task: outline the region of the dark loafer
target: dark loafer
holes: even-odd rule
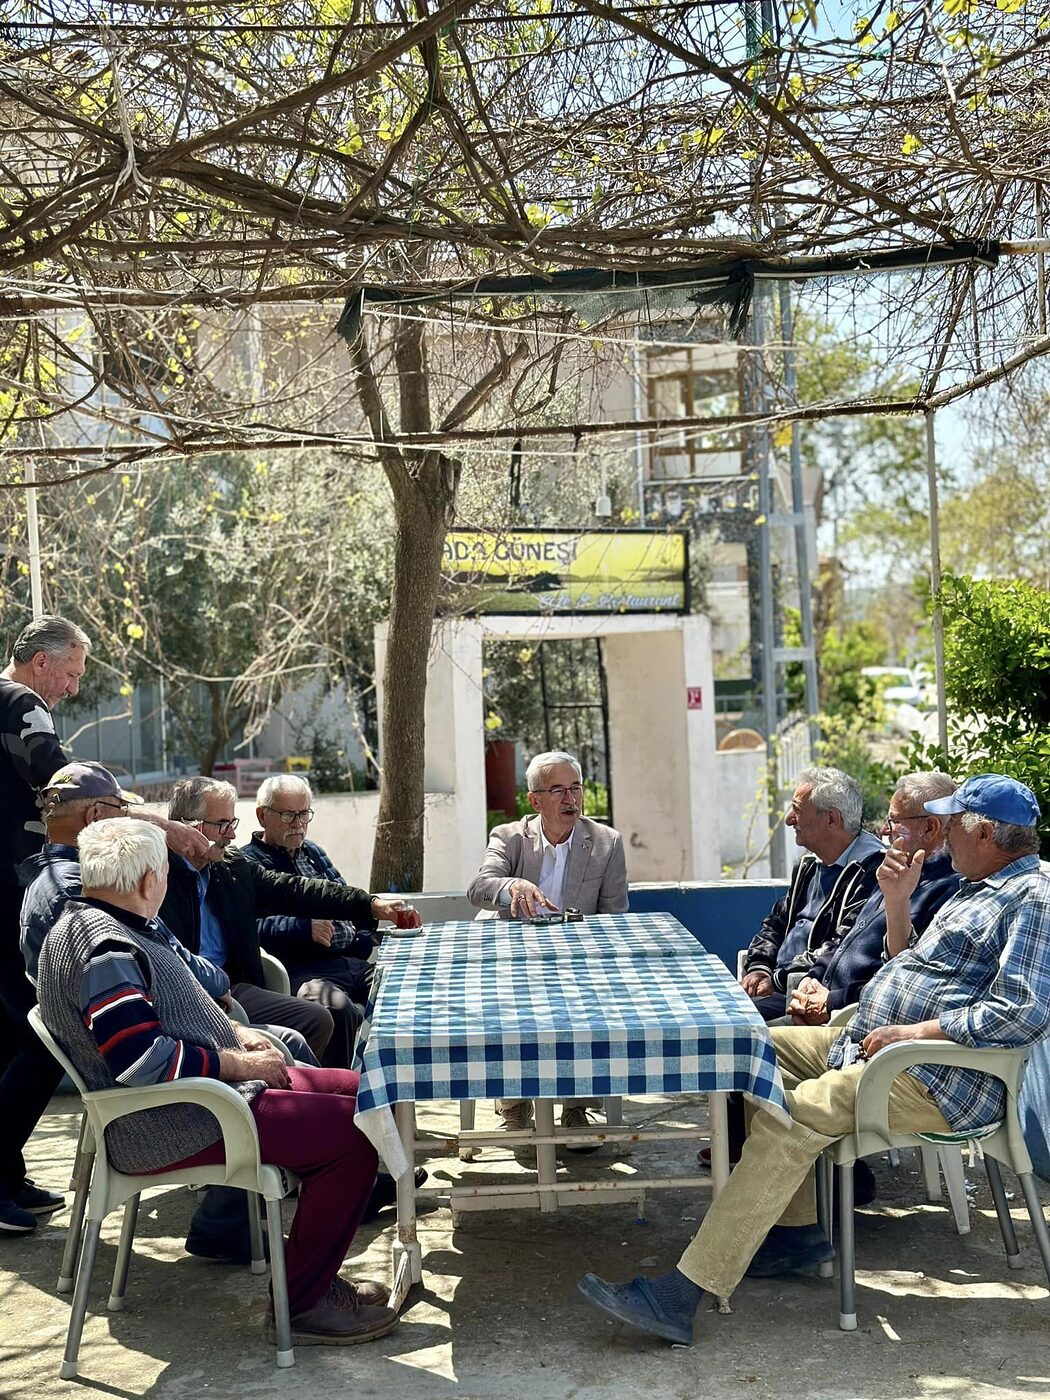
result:
[[[832,1259],[834,1255],[833,1247],[817,1226],[805,1227],[774,1227],[755,1255],[745,1274],[752,1278],[770,1278],[792,1273],[805,1272]]]

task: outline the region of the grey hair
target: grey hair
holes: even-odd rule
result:
[[[863,815],[863,794],[858,782],[843,771],[832,767],[810,767],[801,772],[796,781],[796,787],[804,784],[811,785],[810,800],[815,809],[822,812],[836,810],[841,814],[845,831],[850,835],[860,831]]]
[[[278,773],[265,778],[259,787],[256,797],[256,805],[264,807],[269,806],[273,797],[281,791],[294,787],[305,792],[306,797],[312,800],[312,793],[309,782],[304,778],[296,774]]]
[[[898,779],[894,790],[895,794],[901,794],[921,809],[928,802],[951,795],[957,790],[957,784],[949,775],[937,770],[907,774]]]
[[[563,751],[549,751],[535,755],[527,766],[526,773],[526,783],[528,791],[536,791],[538,783],[542,781],[543,774],[554,766],[565,764],[572,764],[577,774],[578,778],[582,783],[582,771],[579,761],[572,755]]]
[[[51,793],[41,799],[43,817],[45,821],[49,821],[53,817],[60,813],[64,815],[85,812],[96,804],[99,799],[92,797],[62,801],[59,794]]]
[[[82,888],[108,890],[129,894],[135,891],[149,870],[159,875],[167,866],[168,858],[164,835],[158,828],[148,822],[109,819],[86,826],[78,838]]]
[[[91,651],[91,642],[81,628],[67,619],[56,615],[45,615],[30,622],[19,635],[13,645],[11,659],[14,663],[23,664],[31,661],[34,655],[43,652],[51,661],[66,656],[73,647],[81,647],[87,656]]]
[[[168,816],[170,820],[192,822],[202,819],[208,796],[215,794],[236,800],[236,789],[228,782],[202,775],[178,780],[174,785],[169,804]]]
[[[1008,854],[1016,858],[1029,854],[1037,853],[1040,845],[1039,835],[1036,826],[1025,826],[994,820],[974,811],[965,811],[959,814],[961,824],[967,832],[974,830],[980,823],[987,822],[992,826],[994,843],[1004,854]]]

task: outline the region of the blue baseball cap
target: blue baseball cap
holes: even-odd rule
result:
[[[951,795],[924,803],[926,811],[936,815],[948,815],[967,811],[976,813],[992,820],[1025,827],[1035,826],[1040,816],[1040,809],[1032,789],[1015,779],[1001,774],[981,774],[968,779]]]

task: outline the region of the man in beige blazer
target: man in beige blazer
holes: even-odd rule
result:
[[[626,912],[628,905],[627,875],[621,834],[584,817],[582,771],[577,760],[567,752],[555,751],[535,755],[526,771],[528,798],[535,814],[494,828],[480,870],[466,893],[474,907],[495,911],[503,918],[532,918],[545,913],[575,909],[585,914]],[[503,1099],[496,1104],[506,1129],[527,1129],[533,1117],[532,1101]],[[562,1127],[586,1127],[592,1101],[574,1100],[563,1102]]]

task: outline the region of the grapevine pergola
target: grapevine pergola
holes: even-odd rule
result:
[[[312,445],[380,460],[397,506],[391,661],[413,679],[436,584],[436,543],[453,517],[459,467],[473,445],[534,437],[658,442],[667,432],[761,429],[833,415],[925,413],[1010,376],[1048,352],[1043,193],[1050,170],[1050,21],[1026,0],[953,0],[835,7],[832,19],[819,3],[753,4],[531,0],[368,3],[364,0],[162,0],[123,4],[29,0],[6,8],[0,78],[0,500],[67,489],[85,479],[219,452],[279,454]],[[556,375],[562,346],[631,339],[640,324],[671,345],[712,309],[659,294],[670,273],[701,281],[729,265],[800,277],[827,314],[886,347],[886,391],[803,405],[787,397],[696,422],[560,420],[551,412],[494,413],[501,396],[530,376]],[[389,777],[400,745],[413,755],[384,796],[380,838],[398,847],[380,873],[391,883],[421,839],[422,685],[384,735]],[[607,300],[587,313],[555,294],[559,277],[632,280],[645,295]],[[457,331],[477,349],[470,367],[438,370],[427,359],[428,338]],[[348,353],[333,337],[343,305],[358,308]],[[902,362],[919,389],[903,398],[896,387]],[[303,344],[300,355],[264,349],[290,337]],[[232,347],[244,373],[230,377]]]

